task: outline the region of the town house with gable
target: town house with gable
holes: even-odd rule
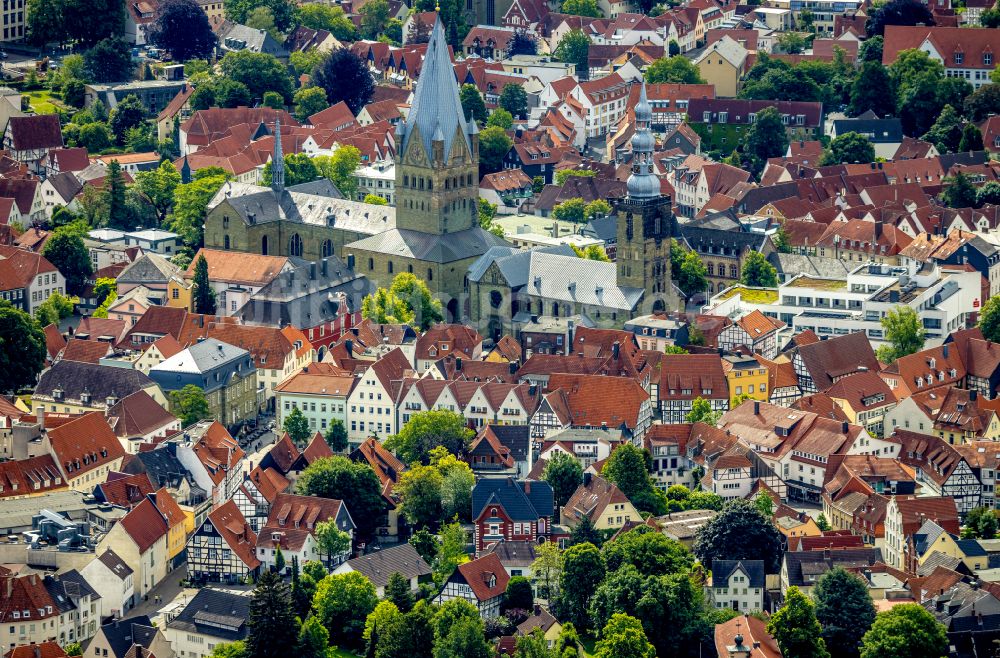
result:
[[[553,511],[553,492],[551,486],[545,481],[517,480],[511,478],[481,478],[472,491],[472,517],[475,524],[474,539],[476,554],[480,555],[492,545],[500,542],[523,541],[538,543],[546,540],[550,534]]]

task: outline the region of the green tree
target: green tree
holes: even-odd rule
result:
[[[562,62],[575,65],[577,76],[581,79],[587,79],[589,75],[589,55],[590,39],[580,29],[571,29],[559,42],[554,52],[556,58]]]
[[[117,301],[118,295],[116,290],[113,290],[105,296],[103,300],[95,310],[92,315],[92,317],[99,318],[107,318],[110,307]]]
[[[342,101],[346,104],[353,114],[357,115],[365,105],[371,102],[375,88],[375,84],[366,64],[361,58],[349,49],[341,48],[331,52],[312,73],[312,82],[326,91],[328,104],[334,105]],[[365,12],[370,6],[383,3],[383,0],[374,0],[365,5],[360,11]]]
[[[326,554],[328,567],[332,569],[336,557],[349,553],[351,549],[351,540],[350,535],[337,527],[336,519],[331,519],[316,523],[314,534],[319,548]]]
[[[283,110],[285,107],[284,100],[279,93],[271,91],[265,91],[262,99],[261,106],[277,110]]]
[[[312,612],[329,632],[332,641],[353,648],[361,648],[366,619],[375,609],[378,602],[375,586],[369,579],[359,572],[349,572],[344,574],[329,574],[318,583],[313,603]]]
[[[292,81],[288,74],[287,67],[272,55],[248,50],[229,51],[219,64],[222,75],[231,80],[245,85],[254,100],[261,100],[265,91],[273,91],[279,93],[286,103],[292,101],[293,95]]]
[[[508,111],[502,108],[496,108],[490,115],[487,121],[486,125],[492,127],[498,127],[506,131],[511,129],[513,125],[513,117]]]
[[[398,300],[411,318],[410,323],[423,330],[443,320],[442,306],[439,300],[431,296],[430,291],[425,282],[410,273],[401,273],[396,275],[388,291],[390,299]],[[363,306],[363,316],[369,317],[378,322],[376,318],[380,317],[382,309],[378,306],[373,306],[371,315],[367,314],[368,300],[372,297],[366,297]],[[393,306],[388,309],[396,308]]]
[[[686,302],[696,295],[705,291],[708,286],[707,273],[707,268],[695,252],[683,249],[676,239],[672,238],[670,251],[672,280],[685,296]]]
[[[68,36],[64,18],[65,4],[64,0],[28,0],[26,4],[26,15],[25,19],[27,38],[29,43],[34,46],[43,47],[48,43],[65,41]]]
[[[250,602],[248,621],[248,634],[245,641],[247,658],[281,658],[287,654],[287,647],[296,645],[298,638],[298,624],[294,614],[289,588],[276,573],[266,571],[259,577]]]
[[[306,121],[309,117],[330,107],[326,97],[326,92],[322,88],[314,86],[300,88],[295,94],[293,99],[295,115],[300,121]]]
[[[902,305],[890,310],[882,318],[881,323],[887,343],[877,349],[879,359],[885,363],[890,363],[903,356],[907,356],[923,349],[926,334],[919,316],[911,307]]]
[[[246,642],[242,640],[238,640],[233,642],[226,642],[217,644],[209,655],[212,658],[247,658]]]
[[[193,300],[195,312],[208,315],[214,315],[216,312],[216,296],[210,282],[207,261],[201,253],[195,262],[195,268],[193,280]]]
[[[412,607],[414,603],[414,598],[411,590],[410,583],[403,575],[398,572],[393,572],[389,577],[386,585],[384,589],[384,600],[390,602],[395,605],[398,610],[404,613],[409,611]]]
[[[586,203],[580,198],[573,198],[562,202],[553,207],[552,212],[553,218],[562,221],[568,221],[581,223],[585,221]]]
[[[862,640],[861,658],[898,658],[903,655],[909,658],[939,658],[948,654],[948,640],[945,627],[936,620],[933,615],[918,603],[896,605],[889,610],[877,614],[875,621]]]
[[[106,191],[108,202],[108,226],[120,230],[127,230],[131,228],[128,218],[128,212],[126,206],[126,185],[123,172],[117,160],[113,159],[108,166],[106,177]]]
[[[597,547],[590,543],[582,543],[570,547],[563,553],[563,564],[559,587],[559,609],[566,620],[573,623],[576,628],[589,628],[588,606],[596,588],[604,578],[606,568],[604,559]]]
[[[526,118],[528,111],[528,96],[522,85],[518,84],[508,83],[503,88],[498,100],[498,106],[510,113],[510,116],[521,119]]]
[[[320,156],[314,159],[320,174],[330,180],[346,198],[353,198],[357,195],[358,181],[355,175],[356,170],[360,166],[362,158],[360,150],[356,147],[351,145],[342,145],[330,156]]]
[[[467,427],[464,417],[460,414],[446,409],[433,409],[411,415],[410,420],[404,424],[399,433],[385,442],[386,447],[393,451],[407,464],[429,463],[432,449],[441,445],[453,454],[460,454],[466,450],[475,433]]]
[[[592,260],[603,262],[610,262],[610,259],[604,249],[599,245],[593,244],[581,249],[575,245],[571,244],[571,246],[577,256],[577,257]]]
[[[434,579],[440,587],[447,580],[459,565],[469,561],[467,550],[468,537],[466,532],[458,522],[454,522],[441,527],[440,534],[440,542],[437,555],[432,566]]]
[[[825,165],[869,163],[875,161],[874,147],[868,137],[855,132],[849,132],[838,136],[831,141],[829,150],[824,153],[821,164]]]
[[[789,237],[788,233],[783,223],[779,225],[777,230],[772,237],[772,241],[776,250],[780,253],[792,253],[793,249]]]
[[[769,496],[765,490],[760,490],[754,500],[754,504],[757,509],[764,517],[769,518],[773,517],[774,513],[774,502],[770,495]]]
[[[596,18],[600,18],[602,14],[596,0],[562,0],[561,7],[563,13],[572,15]]]
[[[443,477],[438,469],[415,462],[412,467],[401,475],[398,483],[394,488],[401,500],[399,510],[411,526],[418,527],[426,526],[435,527],[440,523],[442,516],[442,493]]]
[[[286,562],[283,554],[279,546],[276,552],[275,557],[275,572],[281,575],[285,571]]]
[[[62,320],[71,317],[76,299],[70,298],[56,291],[54,291],[43,303],[36,307],[35,316],[41,326],[44,327],[50,324],[58,324]]]
[[[44,365],[47,354],[45,336],[39,323],[28,314],[14,307],[5,300],[0,300],[0,367],[5,376],[0,380],[0,390],[9,393],[15,393],[23,387],[34,385]]]
[[[874,8],[869,14],[866,24],[867,37],[882,36],[887,25],[934,25],[935,21],[933,15],[928,7],[917,0],[889,0],[891,1]]]
[[[547,461],[541,478],[552,487],[555,505],[557,509],[566,504],[569,499],[583,481],[583,470],[580,462],[571,455],[562,451],[554,451],[553,456]]]
[[[744,168],[751,172],[754,177],[759,177],[765,165],[768,158],[783,156],[787,149],[788,139],[779,113],[775,107],[768,107],[757,113],[755,122],[741,137],[739,145],[739,151]]]
[[[308,3],[300,6],[296,9],[298,21],[303,26],[318,30],[325,30],[330,32],[339,40],[354,41],[357,37],[357,31],[353,23],[342,8],[318,3]]]
[[[382,206],[388,205],[388,202],[382,197],[371,193],[369,193],[364,196],[363,203]]]
[[[558,597],[558,585],[560,581],[562,568],[562,552],[556,542],[544,542],[536,547],[535,554],[535,559],[531,566],[531,572],[538,589],[539,596],[555,601]]]
[[[969,178],[963,172],[959,171],[955,176],[945,179],[947,186],[944,191],[940,196],[941,200],[949,207],[954,208],[967,208],[975,206],[977,198],[977,191]]]
[[[207,211],[207,205],[229,177],[222,169],[210,173],[206,170],[198,170],[191,183],[177,185],[175,189],[173,211],[167,223],[170,230],[179,234],[187,247],[196,248],[201,246],[203,238],[202,229]]]
[[[299,658],[327,658],[329,651],[329,633],[320,622],[318,618],[313,616],[308,618],[303,622],[299,633],[296,654]]]
[[[807,46],[807,42],[804,36],[797,32],[781,32],[777,40],[777,44],[781,51],[788,54],[799,54],[803,52]]]
[[[859,61],[866,63],[871,62],[876,62],[881,63],[883,56],[884,39],[882,35],[877,35],[864,40],[861,44],[859,50]]]
[[[135,187],[156,210],[158,218],[161,223],[166,219],[167,215],[173,204],[175,190],[181,182],[181,175],[175,166],[170,161],[164,161],[155,169],[137,173],[135,177]]]
[[[631,444],[625,444],[614,450],[602,468],[602,476],[617,486],[639,511],[645,511],[657,515],[665,513],[665,497],[656,487],[649,473],[648,454]]]
[[[462,619],[478,619],[480,615],[476,606],[464,599],[452,599],[442,603],[436,610],[433,621],[433,629],[435,638],[440,639],[446,637],[450,629]]]
[[[388,21],[390,12],[388,3],[383,0],[374,0],[364,5],[359,12],[361,15],[361,25],[360,32],[363,37],[367,39],[376,39]]]
[[[305,446],[311,436],[308,419],[304,415],[296,405],[285,418],[282,427],[296,445],[301,448]],[[199,262],[204,258],[199,257]]]
[[[753,251],[748,256],[744,263],[741,274],[740,283],[746,286],[774,288],[778,286],[777,272],[774,266],[769,263],[764,255],[759,252]]]
[[[430,464],[441,473],[442,479],[441,496],[442,518],[457,518],[465,522],[470,521],[472,501],[471,493],[475,483],[475,476],[468,464],[451,453],[442,445],[431,449]]]
[[[503,606],[505,610],[531,610],[534,603],[534,597],[531,585],[527,578],[520,576],[513,576],[508,582],[504,597]]]
[[[483,623],[479,618],[463,618],[450,628],[446,636],[434,642],[433,658],[490,658],[494,655],[491,647],[487,644],[484,632]]]
[[[319,170],[311,157],[304,153],[291,153],[283,156],[284,168],[284,180],[286,187],[314,181],[320,177]],[[262,177],[264,185],[270,185],[272,181],[272,162],[269,161],[265,166],[262,173]]]
[[[572,546],[589,543],[599,546],[603,541],[603,536],[596,528],[593,521],[589,515],[584,514],[576,524],[572,527],[569,544]]]
[[[181,419],[182,426],[186,427],[200,420],[210,417],[210,409],[203,389],[193,384],[188,384],[179,390],[169,392],[171,411]]]
[[[993,296],[988,299],[983,305],[980,313],[978,326],[987,340],[995,342],[1000,342],[1000,297]]]
[[[963,538],[986,539],[995,539],[998,529],[998,520],[996,512],[992,509],[988,507],[976,507],[969,511],[965,519],[965,526],[962,531]]]
[[[632,565],[641,575],[668,575],[678,573],[688,573],[694,565],[693,555],[684,545],[644,525],[640,525],[608,542],[601,549],[609,572],[618,570],[627,565]]]
[[[111,132],[106,123],[100,122],[93,122],[80,126],[77,141],[78,146],[86,148],[91,152],[96,153],[106,150],[113,145],[113,138]]]
[[[875,621],[876,612],[866,584],[860,577],[847,571],[841,567],[836,567],[820,577],[813,590],[813,597],[816,602],[815,615],[822,628],[822,636],[831,655],[847,658],[854,658],[858,656],[861,639]]]
[[[735,500],[726,504],[722,511],[710,520],[698,531],[693,548],[694,553],[701,563],[710,569],[714,559],[737,560],[764,560],[765,569],[772,573],[778,569],[781,553],[782,536],[767,517],[763,516],[752,501],[742,500]]]
[[[951,105],[945,105],[937,119],[928,131],[923,135],[922,140],[932,142],[940,153],[951,153],[957,150],[962,138],[962,119]]]
[[[152,24],[147,34],[147,41],[170,52],[175,61],[182,62],[195,58],[208,58],[218,42],[206,14],[195,0],[171,0],[159,4]]]
[[[462,84],[460,91],[460,100],[464,116],[468,120],[474,120],[481,125],[485,123],[488,117],[488,112],[483,98],[478,89],[474,84]]]
[[[584,213],[585,218],[589,220],[601,216],[606,216],[612,213],[612,207],[608,202],[603,199],[596,199],[585,205]]]
[[[784,658],[829,658],[830,654],[827,650],[822,634],[822,628],[816,618],[815,607],[812,601],[800,591],[797,586],[790,586],[787,591],[784,605],[772,616],[767,625],[767,632],[774,637]]]
[[[114,278],[104,277],[99,277],[94,284],[93,292],[96,300],[101,303],[113,293],[117,296],[117,283]]]
[[[971,152],[983,150],[984,146],[981,132],[975,124],[968,122],[962,126],[962,132],[958,147],[958,152]]]
[[[80,231],[74,226],[64,226],[54,230],[43,248],[42,254],[66,278],[66,289],[69,294],[78,295],[83,292],[85,281],[92,275],[93,271],[89,251],[85,245]]]
[[[549,647],[544,634],[540,628],[535,628],[531,633],[517,637],[516,646],[515,658],[552,658],[556,655]],[[574,658],[579,654],[573,654]]]
[[[384,288],[377,288],[374,294],[364,297],[362,305],[362,316],[378,324],[412,324],[414,320],[413,310],[400,298]]]
[[[401,614],[400,610],[394,603],[389,600],[382,600],[366,618],[363,634],[363,639],[366,645],[366,656],[374,656],[377,650],[378,640],[378,628],[386,628],[398,618]]]
[[[660,58],[650,64],[646,72],[645,81],[649,84],[671,83],[690,84],[704,84],[706,80],[703,79],[697,66],[687,57],[678,54],[673,56]]]
[[[74,657],[81,656],[83,655],[83,651],[82,647],[79,642],[73,642],[68,644],[64,647],[64,651],[67,656]]]
[[[596,645],[595,658],[656,658],[656,650],[647,638],[641,622],[636,618],[623,614],[615,613],[601,631],[601,638]]]
[[[588,177],[592,178],[596,176],[596,172],[592,169],[582,168],[564,168],[555,172],[555,185],[563,186],[570,177]]]
[[[142,124],[145,118],[145,107],[135,94],[130,94],[123,98],[111,112],[109,120],[109,127],[115,136],[116,142],[120,145],[125,144],[125,137],[128,130]]]
[[[329,422],[327,431],[324,436],[325,441],[333,452],[343,452],[349,447],[347,430],[343,422],[339,419],[333,417]]]
[[[394,658],[402,656],[432,656],[434,647],[433,610],[425,601],[419,601],[410,612],[390,619],[388,623],[378,629],[378,641],[374,658]]]
[[[480,175],[497,172],[502,168],[503,159],[513,146],[513,142],[502,128],[495,126],[488,126],[480,133],[479,148]]]
[[[385,507],[382,496],[382,485],[372,468],[366,463],[355,463],[345,457],[327,457],[315,461],[304,470],[296,482],[296,492],[302,495],[315,495],[319,497],[343,500],[357,526],[356,536],[362,539],[371,538],[384,515]]]
[[[977,122],[981,121],[993,114],[1000,113],[1000,85],[994,83],[982,86],[966,98],[964,104],[965,114],[970,121]]]
[[[535,176],[532,180],[532,190],[533,194],[537,194],[541,192],[545,185],[545,180],[543,176]]]
[[[120,82],[130,80],[134,71],[134,67],[131,58],[131,49],[129,43],[122,38],[116,36],[101,40],[83,54],[88,77],[97,83]]]

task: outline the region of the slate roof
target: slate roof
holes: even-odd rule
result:
[[[553,490],[547,482],[517,481],[512,478],[481,478],[472,490],[472,519],[478,519],[488,505],[499,504],[514,522],[536,521],[541,518],[550,518],[553,513]]]
[[[712,560],[712,575],[714,587],[720,587],[727,583],[731,575],[739,569],[746,573],[749,579],[748,587],[765,588],[765,569],[763,560]]]
[[[127,472],[145,472],[156,487],[177,488],[183,480],[188,480],[193,483],[193,479],[189,472],[181,463],[169,446],[165,446],[153,450],[142,452],[135,455],[135,460],[126,467]]]
[[[378,588],[386,585],[390,576],[394,573],[399,573],[407,579],[431,575],[431,568],[410,543],[405,543],[348,560],[345,565],[367,577]]]
[[[124,581],[130,575],[134,572],[132,568],[117,555],[114,551],[109,548],[97,558],[103,564],[114,574]]]
[[[250,596],[217,589],[203,588],[198,591],[183,610],[167,624],[168,628],[220,638],[224,643],[246,639],[248,632],[247,622],[249,615]]]
[[[392,228],[351,243],[344,248],[375,252],[391,256],[398,256],[442,264],[483,255],[493,247],[508,245],[504,239],[478,227],[474,227],[460,231],[437,235],[406,229]]]
[[[883,561],[882,551],[878,548],[848,548],[831,551],[808,551],[788,552],[784,554],[784,565],[783,570],[787,570],[789,585],[811,587],[819,577],[836,566],[840,566],[849,569],[853,567],[867,567]]]
[[[120,283],[132,283],[146,285],[150,283],[166,283],[171,277],[180,273],[181,269],[159,254],[147,252],[127,266],[116,280]]]
[[[148,616],[143,615],[121,620],[116,620],[102,626],[101,631],[104,635],[114,658],[124,658],[134,644],[138,644],[148,649],[153,642],[158,632]]]
[[[36,395],[50,399],[55,389],[62,389],[64,400],[80,400],[83,393],[88,392],[94,402],[103,403],[106,398],[111,397],[119,399],[155,384],[148,376],[137,370],[73,361],[62,360],[55,364],[41,375],[35,390]]]
[[[404,123],[403,137],[398,148],[399,153],[405,153],[415,130],[424,143],[424,153],[433,154],[432,139],[437,139],[439,134],[444,142],[444,154],[451,154],[452,142],[458,132],[468,141],[467,135],[469,131],[459,97],[459,90],[443,26],[440,20],[436,20],[425,53],[417,87],[407,119]],[[471,153],[471,143],[467,147]]]

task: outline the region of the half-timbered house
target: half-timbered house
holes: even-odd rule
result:
[[[491,553],[471,561],[460,565],[447,581],[444,587],[434,601],[439,604],[454,599],[463,599],[477,607],[483,619],[499,617],[501,604],[510,578],[497,555]]]
[[[188,577],[196,582],[211,582],[236,583],[243,582],[257,574],[262,564],[254,552],[257,536],[239,510],[235,502],[230,500],[213,510],[188,540]]]

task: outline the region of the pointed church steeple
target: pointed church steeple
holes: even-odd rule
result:
[[[271,185],[272,189],[276,194],[280,194],[284,189],[284,166],[281,139],[281,135],[280,118],[276,118],[275,124],[274,143],[274,149],[272,159],[272,180]]]
[[[652,110],[647,98],[645,82],[643,80],[639,100],[635,108],[635,125],[634,134],[631,141],[632,157],[632,172],[627,181],[627,189],[628,197],[632,199],[650,199],[660,196],[660,182],[654,172],[653,163],[653,155],[655,148],[655,141],[651,132]]]

